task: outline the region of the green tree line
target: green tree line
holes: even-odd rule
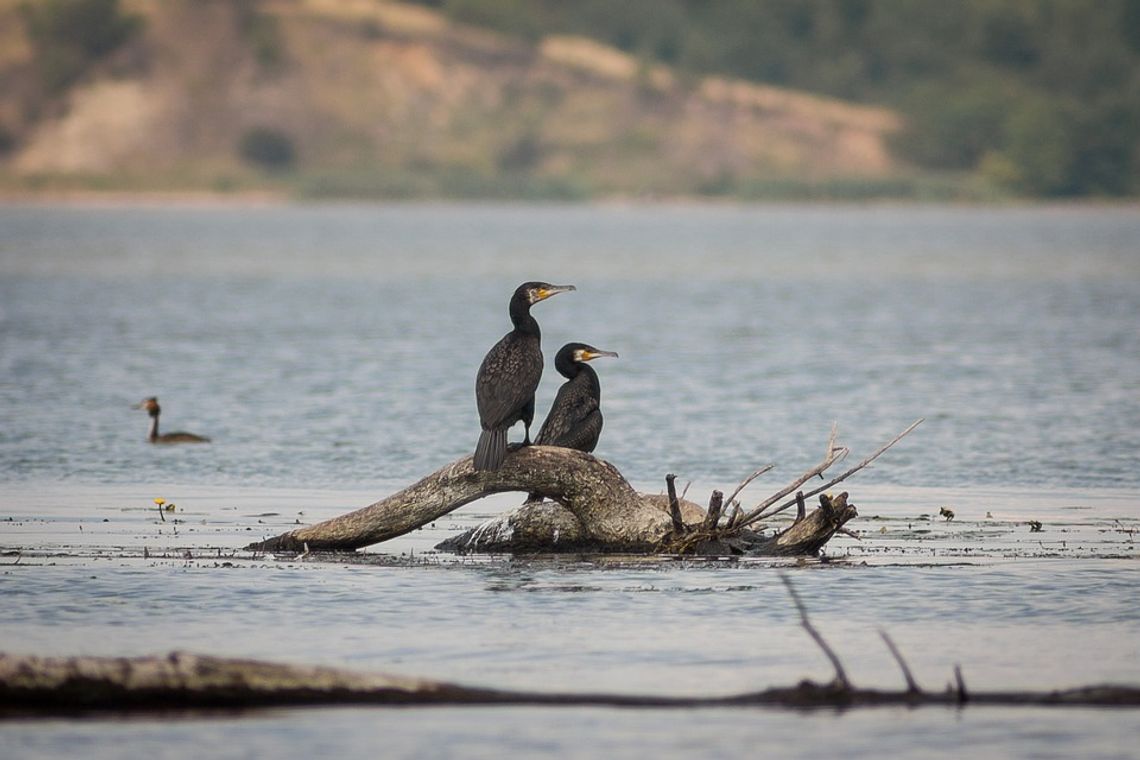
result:
[[[898,156],[926,169],[978,174],[1020,193],[1038,196],[1114,196],[1140,193],[1140,0],[958,0],[944,4],[919,0],[509,0],[420,0],[455,19],[531,40],[552,33],[589,35],[643,58],[658,60],[694,75],[718,73],[896,108],[907,118],[907,126],[893,144]]]

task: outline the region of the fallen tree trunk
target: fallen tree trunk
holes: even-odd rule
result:
[[[587,453],[571,449],[543,446],[513,447],[500,470],[475,471],[471,456],[455,461],[410,486],[367,507],[312,526],[303,527],[250,545],[249,550],[272,552],[351,551],[403,535],[479,498],[502,492],[516,491],[540,495],[553,501],[531,502],[439,546],[442,550],[488,552],[575,552],[809,555],[817,553],[858,512],[843,493],[833,499],[818,489],[807,495],[820,495],[820,507],[804,516],[782,534],[764,536],[756,524],[795,503],[776,503],[844,457],[848,449],[835,445],[834,429],[822,461],[757,507],[744,514],[733,499],[754,478],[772,467],[760,468],[710,514],[692,502],[678,502],[675,515],[667,497],[637,493],[614,466]],[[869,463],[916,426],[917,422],[876,453],[827,485],[835,484]]]
[[[351,551],[405,534],[481,497],[508,491],[538,493],[558,501],[531,502],[439,546],[442,550],[461,552],[576,552],[589,551],[630,553],[668,552],[706,554],[813,554],[826,543],[843,524],[857,514],[855,506],[846,506],[836,515],[819,508],[780,536],[767,536],[749,529],[722,536],[712,529],[675,536],[665,497],[637,493],[613,466],[584,452],[563,448],[532,446],[511,452],[500,471],[474,471],[470,456],[448,465],[415,484],[365,508],[310,526],[299,528],[250,546],[249,550],[270,552]],[[707,513],[693,502],[684,502],[682,512],[687,525],[702,526]]]
[[[150,711],[180,709],[229,709],[298,705],[513,705],[608,706],[678,708],[748,706],[804,708],[873,706],[895,704],[912,706],[977,704],[1140,707],[1140,688],[1108,685],[1044,692],[986,692],[966,694],[953,688],[943,692],[867,690],[840,683],[818,684],[806,680],[795,686],[724,696],[702,697],[576,693],[548,693],[496,690],[408,677],[359,673],[333,668],[290,665],[260,661],[173,653],[164,657],[37,657],[0,654],[0,719],[48,715],[69,715],[81,711]]]

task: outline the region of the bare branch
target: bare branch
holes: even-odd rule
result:
[[[817,495],[836,485],[870,464],[912,431],[923,422],[925,418],[919,418],[890,441],[882,446],[858,464],[819,487],[805,494],[805,498]],[[786,490],[771,497],[747,515],[738,524],[739,528],[779,513],[796,504],[794,498],[765,513],[764,509],[787,495],[791,490]],[[804,483],[827,468],[817,466],[800,478],[795,487]]]
[[[779,577],[786,587],[801,617],[801,623],[804,628],[822,650],[831,662],[836,672],[836,679],[844,689],[851,691],[852,687],[839,659],[819,633],[812,625],[808,617],[806,610],[788,576],[780,572]]]
[[[870,464],[923,422],[925,418],[919,418],[906,429],[861,462],[828,482],[805,495],[806,498],[823,492],[849,477]],[[778,510],[774,510],[771,514],[775,514]]]
[[[954,672],[956,683],[956,692],[957,702],[960,704],[965,704],[969,698],[964,681],[960,665],[956,664],[954,667]]]
[[[920,694],[921,690],[914,679],[912,674],[907,664],[891,638],[884,630],[880,629],[880,635],[892,655],[900,667],[907,685],[907,692],[913,694]]]
[[[836,446],[835,442],[837,427],[833,426],[829,440],[826,454],[821,462],[809,470],[787,486],[758,505],[750,511],[737,523],[737,527],[744,527],[768,516],[764,514],[765,509],[797,490],[805,483],[812,478],[822,474],[833,464],[846,456],[849,451],[846,447]]]
[[[705,530],[715,530],[719,521],[723,504],[723,496],[722,492],[718,490],[714,490],[711,495],[709,505],[703,525]]]
[[[682,533],[685,527],[682,519],[680,507],[675,488],[675,474],[670,473],[666,475],[670,511],[673,531],[678,534]]]
[[[775,464],[768,464],[755,471],[742,481],[725,501],[726,504],[732,504],[733,500],[754,480],[758,477],[774,469]]]

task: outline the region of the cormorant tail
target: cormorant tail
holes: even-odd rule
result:
[[[499,470],[505,458],[507,450],[507,428],[500,429],[482,430],[479,438],[474,456],[474,470]]]

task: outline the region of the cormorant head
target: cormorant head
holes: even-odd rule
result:
[[[618,357],[617,352],[605,351],[583,343],[574,342],[565,344],[557,353],[555,359],[555,367],[562,374],[568,377],[576,375],[578,371],[574,366],[601,357]]]
[[[514,298],[524,300],[527,305],[532,305],[559,293],[577,290],[574,285],[553,285],[549,283],[538,281],[532,281],[521,284],[515,291]]]
[[[618,358],[618,354],[614,352],[602,350],[593,347],[586,344],[578,343],[566,344],[571,347],[573,361],[578,362],[587,362],[600,357],[609,357]]]
[[[157,416],[161,410],[157,400],[157,397],[149,397],[134,405],[132,408],[146,410],[150,416]]]

